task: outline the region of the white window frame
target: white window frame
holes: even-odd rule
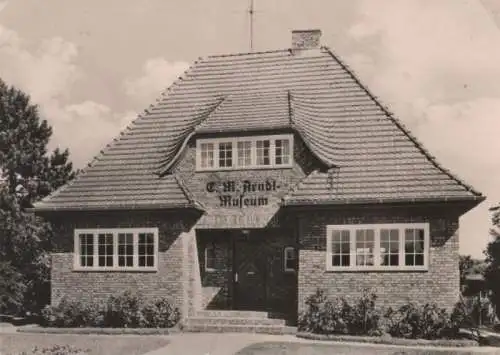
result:
[[[250,136],[227,138],[215,138],[197,139],[196,146],[196,171],[202,171],[231,170],[264,169],[289,168],[293,166],[293,149],[294,145],[293,134],[283,134],[279,135],[259,136]],[[270,165],[257,165],[256,148],[256,142],[262,140],[270,140]],[[276,140],[289,140],[289,160],[287,164],[276,164],[275,157],[276,150],[275,143]],[[219,167],[219,143],[228,143],[232,143],[232,167]],[[214,167],[201,167],[201,144],[212,143],[214,144]],[[247,141],[251,142],[251,165],[239,165],[238,152],[238,143],[243,141]]]
[[[338,271],[342,272],[357,271],[427,271],[429,263],[430,237],[430,232],[429,223],[395,223],[393,224],[364,224],[342,225],[327,225],[326,231],[327,235],[326,242],[326,271]],[[405,236],[404,229],[420,229],[424,230],[424,265],[408,266],[404,265],[405,259],[405,245],[404,241]],[[399,229],[399,265],[380,265],[381,247],[380,231],[383,229]],[[373,251],[374,265],[356,265],[356,230],[361,229],[374,229],[374,249]],[[336,266],[332,265],[332,231],[345,231],[347,230],[350,234],[350,266]]]
[[[73,269],[76,271],[142,271],[157,271],[158,267],[158,244],[159,240],[158,235],[158,228],[110,228],[106,229],[74,229],[74,254]],[[118,235],[123,233],[129,233],[133,234],[133,266],[118,266]],[[107,266],[103,267],[98,265],[98,234],[113,234],[113,266]],[[139,266],[139,235],[144,233],[153,234],[154,238],[154,261],[153,266]],[[93,234],[93,266],[82,266],[80,263],[80,234]]]
[[[288,258],[288,252],[291,251],[293,252],[295,256],[295,260],[297,261],[297,252],[296,248],[291,246],[288,246],[284,248],[283,253],[283,270],[286,272],[296,272],[296,268],[288,268],[287,265],[287,261],[291,259]]]

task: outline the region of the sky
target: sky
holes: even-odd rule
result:
[[[489,240],[490,216],[489,207],[500,202],[500,63],[500,1],[494,0],[255,0],[254,35],[254,50],[283,49],[291,46],[291,29],[319,28],[323,31],[322,44],[330,47],[407,127],[440,163],[487,196],[487,200],[460,219],[460,253],[480,257]],[[53,129],[51,147],[69,148],[75,167],[82,168],[132,120],[145,109],[197,58],[212,54],[249,52],[248,0],[11,0],[0,2],[0,77],[30,94]]]

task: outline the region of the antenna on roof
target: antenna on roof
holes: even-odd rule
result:
[[[250,31],[250,51],[253,51],[253,24],[255,11],[254,10],[254,0],[250,0],[250,4],[248,12],[249,13]]]

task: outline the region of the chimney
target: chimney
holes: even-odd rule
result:
[[[317,29],[311,29],[307,30],[292,30],[292,49],[308,49],[319,48],[321,44],[320,42],[321,36],[321,30]]]

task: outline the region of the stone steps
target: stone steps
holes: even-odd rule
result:
[[[244,332],[249,333],[278,334],[293,334],[296,332],[295,328],[286,326],[286,319],[274,318],[269,318],[268,312],[244,311],[205,310],[199,312],[194,316],[187,318],[183,326],[183,330],[189,332],[196,332],[219,333],[225,332],[238,333]]]
[[[196,312],[196,317],[205,317],[228,318],[253,318],[266,319],[270,316],[268,312],[259,311],[255,311],[223,310],[204,310]]]
[[[188,324],[197,325],[250,325],[254,326],[261,325],[270,325],[285,326],[285,319],[256,318],[220,317],[190,317],[187,321]]]
[[[297,328],[280,325],[189,325],[189,322],[183,329],[184,331],[191,332],[219,333],[255,333],[276,335],[291,334],[295,334]]]

